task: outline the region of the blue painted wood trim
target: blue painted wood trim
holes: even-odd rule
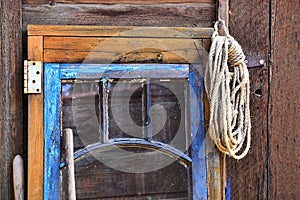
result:
[[[191,123],[192,145],[192,172],[193,194],[193,200],[207,200],[208,196],[207,182],[206,165],[205,138],[204,115],[204,109],[203,100],[204,102],[203,93],[203,81],[198,72],[191,67],[189,75],[190,89],[189,91],[190,95],[190,107],[191,117],[190,115]]]
[[[231,183],[229,178],[227,179],[226,188],[226,195],[225,193],[226,197],[225,195],[226,199],[226,200],[230,200],[231,198]]]
[[[61,72],[61,79],[73,79],[77,78],[88,79],[98,79],[99,77],[122,78],[187,78],[189,73],[189,65],[177,64],[116,64],[112,64],[108,65],[102,64],[59,64]]]
[[[119,66],[122,71],[128,66],[122,65],[112,65],[102,71],[101,65],[83,65],[85,66],[69,64],[53,64],[45,63],[44,68],[44,93],[45,97],[44,102],[45,151],[44,172],[44,199],[48,199],[55,200],[60,198],[60,174],[59,170],[60,160],[60,103],[61,79],[90,78],[95,78],[99,79],[101,73],[101,77],[112,73],[117,77],[123,74],[118,69]],[[193,69],[188,72],[189,68],[187,65],[135,65],[131,70],[127,70],[128,74],[133,74],[132,77],[137,78],[137,74],[132,73],[133,69],[142,73],[148,70],[145,77],[158,78],[171,78],[168,73],[175,74],[177,78],[185,78],[189,77],[190,83],[190,90],[191,132],[193,140],[192,145],[192,166],[193,198],[194,200],[202,199],[206,200],[208,195],[207,188],[206,163],[205,152],[205,139],[203,99],[203,80]],[[154,73],[150,70],[156,70],[156,73]],[[183,72],[178,74],[176,71]],[[163,73],[157,73],[157,70]]]
[[[60,162],[60,131],[60,96],[61,86],[59,64],[50,64],[46,63],[44,66],[44,199],[49,200],[55,200],[60,199],[60,170],[59,166]]]

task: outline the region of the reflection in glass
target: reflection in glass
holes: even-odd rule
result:
[[[99,87],[98,83],[62,83],[62,128],[72,128],[74,135],[74,149],[75,151],[84,147],[90,144],[98,142],[100,133],[99,130],[100,123],[99,118]],[[63,136],[62,139],[63,142]]]
[[[71,128],[74,134],[74,151],[79,150],[96,143],[110,143],[114,140],[124,140],[137,139],[151,142],[155,141],[169,145],[182,152],[186,152],[188,137],[186,113],[187,79],[165,80],[141,79],[123,79],[82,80],[75,82],[63,81],[62,86],[62,129]],[[85,155],[75,161],[75,174],[77,199],[140,200],[172,199],[177,200],[191,199],[190,165],[179,162],[176,157],[164,154],[160,150],[138,146],[103,149]],[[67,199],[67,184],[66,172],[65,168],[61,170],[62,176],[62,199]],[[62,136],[61,160],[64,161],[64,141]],[[107,139],[105,134],[107,129]]]
[[[167,160],[173,159],[172,158],[157,151],[150,151],[141,148],[116,147],[105,150],[101,150],[88,154],[80,159],[75,161],[75,169],[76,189],[77,199],[88,199],[127,200],[156,200],[160,199],[169,200],[185,200],[189,199],[189,168],[185,165],[174,159],[168,166],[146,173],[129,173],[106,166],[103,161],[109,161],[117,164],[125,169],[128,168],[144,168],[144,167],[156,169],[156,165],[160,165]],[[62,170],[63,178],[63,199],[66,199],[67,191],[67,178],[67,174],[65,169]],[[124,153],[120,156],[120,149],[125,152],[128,150],[129,154]],[[142,156],[144,158],[138,158]]]

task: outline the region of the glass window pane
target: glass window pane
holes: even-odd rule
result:
[[[100,128],[99,111],[100,113],[99,104],[99,87],[98,83],[93,82],[91,83],[62,83],[62,128],[72,128],[74,135],[74,149],[75,151],[84,147],[90,144],[98,142],[100,134],[99,132]]]
[[[136,147],[117,147],[109,149],[95,151],[92,153],[88,154],[75,162],[75,174],[77,199],[94,199],[123,200],[127,199],[136,200],[156,200],[160,199],[179,200],[189,199],[189,167],[170,157],[158,151],[154,151]],[[67,199],[67,174],[65,169],[63,169],[63,199]]]
[[[150,115],[150,124],[151,130],[152,140],[161,142],[172,146],[184,152],[186,149],[186,139],[187,135],[185,118],[186,95],[187,80],[185,79],[170,80],[151,80],[150,87],[151,102]]]
[[[108,84],[109,89],[108,96],[108,121],[109,139],[121,138],[147,138],[147,115],[146,108],[147,102],[145,79],[132,79],[130,80],[114,80]]]
[[[188,139],[186,121],[186,104],[188,81],[184,79],[130,79],[126,80],[110,79],[104,80],[82,80],[75,83],[64,81],[62,85],[62,128],[72,128],[74,135],[74,151],[81,149],[88,145],[103,142],[104,132],[102,127],[106,126],[108,131],[108,139],[136,138],[161,142],[172,146],[185,153]],[[176,157],[171,157],[149,147],[145,148],[139,146],[118,148],[109,148],[86,155],[75,161],[76,185],[77,199],[98,199],[123,200],[127,199],[138,200],[170,199],[177,200],[190,199],[191,190],[190,167],[178,161]],[[62,168],[62,198],[67,200],[67,185],[66,170]],[[62,138],[61,159],[64,160],[64,143]]]

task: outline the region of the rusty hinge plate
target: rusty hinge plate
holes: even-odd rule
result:
[[[41,93],[42,89],[42,75],[42,62],[40,61],[29,61],[25,60],[24,63],[24,93],[27,94],[37,94]]]
[[[248,68],[260,67],[264,67],[266,64],[265,57],[261,56],[254,56],[246,55],[247,64]]]

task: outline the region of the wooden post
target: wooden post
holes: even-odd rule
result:
[[[251,98],[250,110],[252,123],[251,130],[252,137],[251,144],[251,148],[249,153],[245,158],[238,161],[231,159],[227,159],[227,197],[231,199],[276,199],[268,196],[271,191],[267,189],[269,183],[268,180],[268,161],[269,153],[267,148],[268,132],[267,123],[268,97],[268,78],[267,67],[257,67],[249,70],[251,85],[251,89],[250,100]],[[269,17],[270,9],[269,5],[271,1],[267,0],[255,0],[251,1],[244,0],[240,1],[230,1],[230,18],[229,22],[230,34],[238,41],[246,55],[268,57],[269,43]],[[282,135],[285,133],[281,132],[279,133]],[[260,66],[259,62],[256,66]],[[283,97],[280,101],[283,102]],[[277,199],[282,199],[278,197]]]
[[[225,24],[228,28],[229,22],[229,0],[218,0],[217,3],[217,18],[220,19],[224,20],[225,22]]]
[[[12,164],[14,155],[18,154],[22,154],[23,140],[23,131],[22,92],[22,49],[22,39],[21,22],[22,18],[21,13],[21,0],[0,0],[0,92],[1,90],[0,99],[0,178],[0,199],[13,199],[13,187]]]
[[[43,87],[41,94],[29,94],[28,97],[28,182],[27,180],[28,188],[28,199],[43,199],[43,182],[44,146],[43,111]],[[28,36],[28,60],[37,61],[43,61],[43,36]]]
[[[76,195],[75,182],[74,163],[74,158],[73,153],[74,155],[73,144],[73,134],[72,130],[68,128],[69,129],[65,129],[65,142],[66,158],[66,162],[68,177],[68,199],[71,200],[76,200]]]

